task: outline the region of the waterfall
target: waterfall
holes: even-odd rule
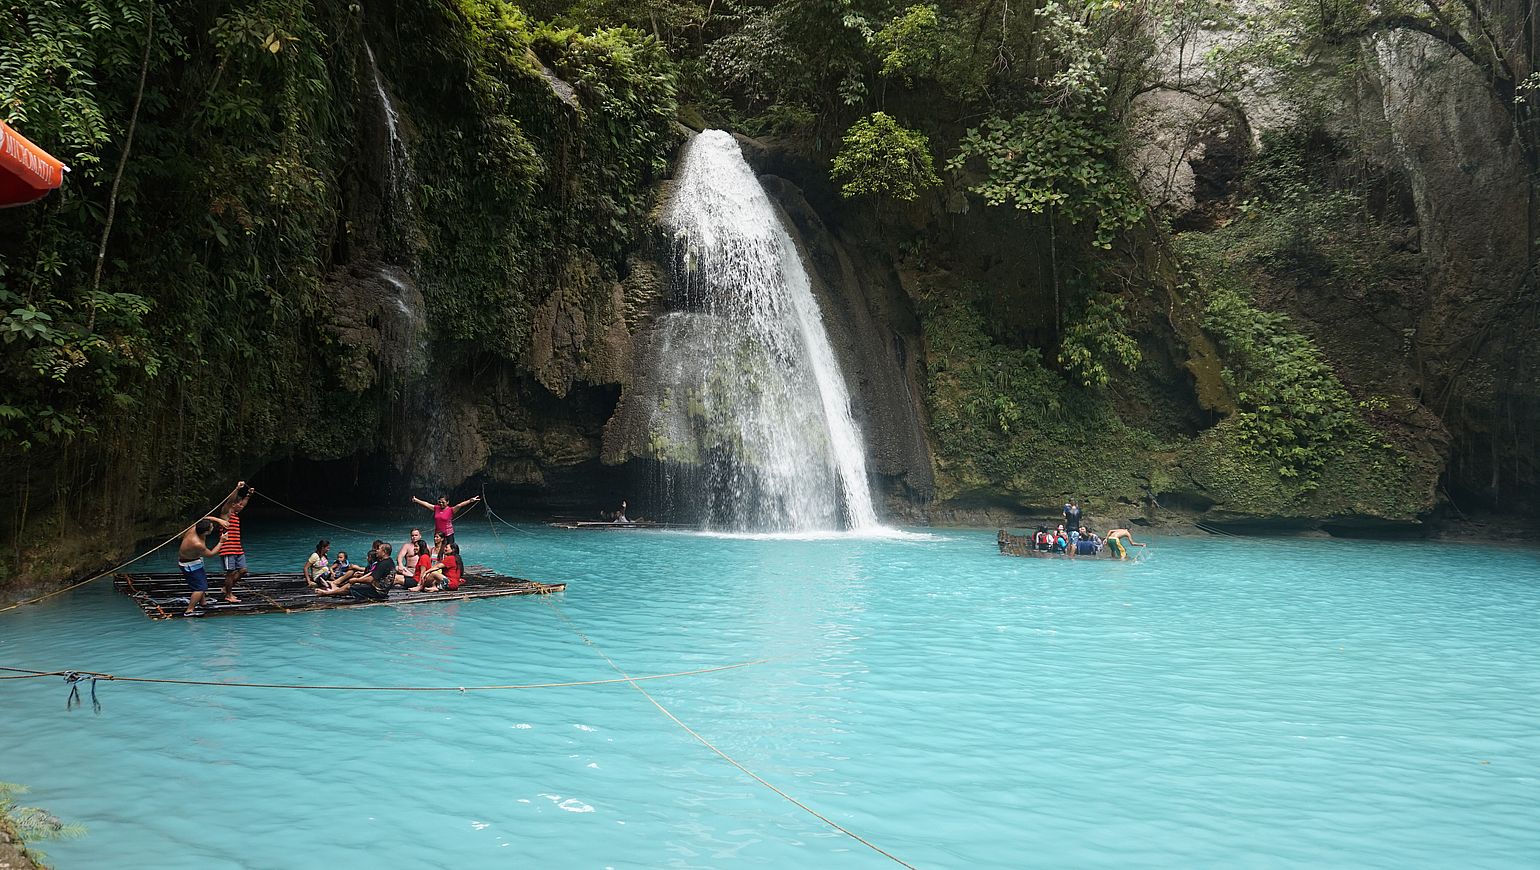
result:
[[[427,339],[427,325],[423,315],[424,305],[422,294],[401,269],[395,266],[379,266],[376,273],[395,291],[391,301],[394,312],[386,312],[384,338],[398,352],[403,351],[410,355],[405,359],[407,371],[415,371],[425,367],[428,352]]]
[[[372,48],[366,40],[364,44],[372,81],[386,126],[386,141],[387,151],[385,164],[387,193],[391,206],[409,211],[411,207],[411,188],[415,180],[406,143],[401,134],[399,115],[385,88]]]
[[[672,291],[675,310],[658,319],[645,363],[656,388],[649,420],[650,447],[656,459],[699,469],[704,477],[693,496],[705,499],[706,524],[739,530],[796,531],[878,528],[868,484],[864,446],[850,410],[850,401],[801,257],[781,218],[731,136],[721,130],[700,133],[688,147],[663,217],[672,238]]]

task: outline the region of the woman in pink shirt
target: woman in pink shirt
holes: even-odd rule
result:
[[[441,496],[435,505],[414,496],[410,500],[419,506],[429,509],[433,512],[436,533],[442,536],[445,543],[454,543],[455,537],[453,522],[455,513],[481,500],[478,495],[451,507],[447,498]]]

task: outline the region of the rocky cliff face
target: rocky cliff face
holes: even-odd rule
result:
[[[1404,345],[1410,352],[1411,378],[1424,404],[1450,433],[1447,482],[1456,506],[1534,512],[1540,505],[1534,496],[1540,447],[1534,434],[1540,419],[1540,373],[1532,352],[1540,333],[1534,297],[1532,208],[1533,193],[1511,123],[1471,64],[1448,48],[1418,33],[1378,36],[1373,42],[1373,74],[1364,79],[1365,113],[1375,112],[1385,156],[1407,176],[1415,205],[1416,243],[1426,257],[1425,290],[1404,307],[1409,315]]]

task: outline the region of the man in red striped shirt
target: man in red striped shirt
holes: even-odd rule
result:
[[[245,554],[242,546],[240,513],[246,506],[255,489],[247,486],[246,481],[239,481],[234,492],[227,500],[218,517],[226,521],[226,529],[219,542],[215,552],[222,557],[225,578],[222,591],[222,600],[228,603],[241,603],[233,591],[235,583],[248,573]]]

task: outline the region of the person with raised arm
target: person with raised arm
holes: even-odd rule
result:
[[[481,496],[474,496],[455,505],[451,506],[448,501],[447,497],[441,496],[435,505],[412,495],[412,502],[433,512],[436,532],[441,535],[446,543],[455,543],[453,520],[455,513],[480,501]]]
[[[233,591],[235,583],[249,573],[241,538],[241,524],[240,513],[247,505],[255,490],[242,479],[219,511],[220,518],[224,520],[225,530],[216,548],[218,555],[222,557],[225,576],[222,592],[222,600],[228,603],[241,603]]]
[[[217,550],[207,545],[207,538],[217,524],[223,529],[226,525],[225,520],[215,516],[207,516],[188,528],[182,538],[179,548],[179,573],[188,586],[190,593],[188,606],[182,615],[186,617],[202,616],[204,612],[202,605],[205,599],[208,586],[208,580],[203,561],[205,557],[217,555]]]

